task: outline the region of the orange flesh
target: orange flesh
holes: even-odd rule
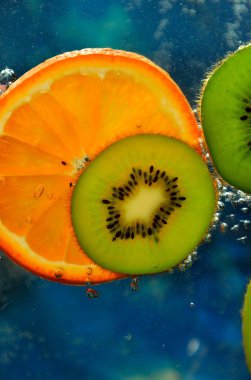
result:
[[[13,260],[35,273],[47,279],[74,284],[81,284],[89,281],[98,283],[123,277],[122,275],[105,270],[92,262],[78,246],[70,221],[69,208],[72,184],[76,183],[79,173],[76,160],[82,160],[86,155],[92,159],[103,149],[114,141],[129,135],[141,133],[161,133],[181,139],[196,148],[198,143],[199,134],[193,114],[183,94],[169,76],[151,62],[135,54],[107,49],[88,49],[55,57],[33,69],[17,81],[0,99],[0,244]]]

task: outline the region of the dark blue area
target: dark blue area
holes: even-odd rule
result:
[[[245,364],[241,340],[241,312],[245,290],[251,274],[251,230],[241,231],[249,237],[245,245],[235,239],[241,236],[231,231],[223,235],[217,229],[210,244],[205,243],[200,247],[198,259],[187,272],[145,277],[140,280],[140,289],[136,292],[130,291],[130,279],[98,286],[99,298],[91,300],[86,297],[85,288],[65,286],[34,278],[27,284],[25,275],[17,281],[12,278],[13,286],[6,287],[10,303],[0,311],[0,380],[40,380],[44,379],[63,380],[138,380],[152,379],[157,380],[246,380],[250,379]],[[105,46],[134,51],[146,55],[168,70],[194,106],[197,100],[202,80],[210,67],[232,50],[250,38],[250,7],[240,14],[232,1],[172,1],[140,0],[100,1],[96,0],[76,1],[9,0],[1,1],[0,24],[0,47],[1,67],[10,66],[19,75],[48,58],[62,52],[88,47]],[[250,218],[250,213],[246,216],[238,209],[235,216],[236,220]],[[232,213],[234,209],[229,205],[224,215]],[[176,372],[176,377],[167,377],[170,370]]]

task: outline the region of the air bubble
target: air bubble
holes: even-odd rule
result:
[[[198,258],[198,254],[197,250],[195,250],[190,254],[192,255],[190,255],[194,263]]]
[[[238,238],[235,240],[242,242],[242,243],[246,243],[247,241],[247,236],[243,236],[243,237]]]
[[[95,290],[91,288],[87,288],[86,293],[87,297],[91,299],[99,297],[99,293]]]
[[[233,208],[236,208],[238,205],[238,200],[234,199],[235,200],[231,200],[231,204]]]
[[[190,254],[186,260],[184,260],[184,264],[187,270],[188,269],[192,266],[193,263],[191,255]]]
[[[132,291],[137,291],[139,287],[139,278],[135,276],[133,276],[131,280],[131,282],[130,286]]]
[[[214,224],[217,224],[219,221],[219,216],[217,215],[215,215],[213,219]]]
[[[78,170],[79,170],[83,169],[90,160],[90,158],[86,155],[81,159],[76,159],[74,162],[74,164],[77,169]]]
[[[212,241],[212,237],[211,234],[207,234],[204,239],[204,242],[211,242]]]
[[[54,274],[56,278],[61,278],[63,275],[63,269],[62,268],[58,268],[56,272]]]
[[[225,216],[227,217],[225,218],[228,218],[232,220],[235,218],[235,214],[229,214]]]
[[[237,201],[237,204],[240,205],[246,204],[244,203],[246,202],[245,198],[241,197],[243,198],[239,198]]]
[[[240,228],[239,224],[235,224],[232,228],[231,226],[231,231],[235,231],[235,232],[239,231],[239,226]]]
[[[225,233],[228,227],[228,224],[224,222],[223,221],[220,225],[220,229],[221,233]]]
[[[210,232],[215,231],[217,227],[217,223],[213,223],[210,228]]]
[[[223,211],[225,207],[225,204],[223,202],[219,201],[218,202],[218,209],[221,211]]]
[[[224,200],[228,202],[233,200],[234,196],[232,192],[226,191],[221,193],[223,194],[221,195],[226,199]]]
[[[222,182],[218,179],[215,179],[215,184],[218,190],[222,190],[223,186]]]
[[[91,274],[92,276],[92,272],[93,272],[91,267],[88,267],[86,270],[86,275],[90,276]]]
[[[240,223],[242,223],[244,228],[247,229],[251,226],[251,221],[249,220],[240,220]]]
[[[6,178],[2,176],[0,178],[0,190],[4,189],[5,185],[6,185]]]
[[[241,210],[243,213],[247,213],[248,212],[248,208],[246,207],[242,207]]]
[[[168,275],[169,274],[173,274],[174,273],[174,269],[172,268],[171,268],[167,270]]]
[[[185,272],[186,270],[187,269],[185,264],[184,263],[180,263],[177,268],[179,268],[177,269],[181,272]]]
[[[39,186],[38,184],[34,191],[34,197],[35,199],[39,199],[42,195],[44,191],[44,186],[43,184],[39,184]]]

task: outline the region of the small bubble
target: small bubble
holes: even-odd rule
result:
[[[211,242],[212,241],[212,237],[211,234],[207,234],[204,239],[204,242]]]
[[[232,201],[234,197],[233,193],[228,191],[224,192],[222,192],[222,195],[225,199],[225,201],[229,202],[227,201]]]
[[[86,270],[86,275],[90,276],[91,274],[92,276],[92,268],[90,267],[89,266]]]
[[[195,338],[190,340],[187,346],[187,352],[189,356],[191,356],[195,355],[198,351],[200,347],[200,341],[197,339]]]
[[[240,205],[241,205],[245,204],[246,200],[245,202],[245,198],[241,197],[243,198],[239,198],[237,201],[237,204]]]
[[[218,179],[215,179],[215,183],[216,187],[218,190],[222,190],[223,186],[222,182]]]
[[[128,334],[124,336],[124,339],[128,341],[131,341],[132,339],[133,338],[131,333],[128,333]]]
[[[243,237],[238,238],[235,240],[242,242],[242,243],[246,243],[247,241],[247,236],[243,236]]]
[[[86,155],[81,159],[76,159],[74,162],[74,164],[77,169],[78,170],[79,170],[83,169],[90,160],[90,158]]]
[[[1,190],[5,187],[6,183],[6,178],[2,176],[0,176],[0,190]]]
[[[63,275],[63,269],[62,268],[58,268],[56,272],[54,274],[56,278],[61,278]]]
[[[240,198],[241,197],[246,194],[241,190],[237,190],[237,194]]]
[[[247,213],[248,212],[248,208],[246,207],[242,207],[241,210],[243,213]]]
[[[221,211],[223,211],[225,207],[225,205],[222,201],[218,201],[218,209]]]
[[[172,268],[171,268],[167,270],[168,275],[169,274],[173,274],[174,273],[174,269]]]
[[[196,307],[195,306],[194,302],[190,302],[190,307],[192,308]]]
[[[231,231],[236,231],[234,232],[238,231],[240,226],[238,225],[240,224],[235,224],[232,228],[231,226]]]
[[[228,218],[232,220],[235,218],[235,214],[229,214],[225,216],[227,217],[225,218]]]
[[[234,200],[236,199],[232,200],[231,199],[231,204],[233,208],[236,208],[238,205],[238,200]]]
[[[213,223],[210,228],[210,232],[212,232],[216,230],[217,226],[217,224],[215,223]]]
[[[220,229],[221,233],[225,233],[228,227],[228,224],[224,222],[220,223]]]
[[[188,269],[192,266],[193,263],[191,255],[189,255],[187,259],[183,262],[187,270]]]
[[[133,277],[132,277],[130,286],[132,291],[137,291],[139,287],[139,278],[135,276]]]
[[[40,185],[37,185],[34,191],[34,197],[35,199],[39,199],[42,195],[44,191],[44,185],[42,184],[38,184]]]
[[[191,257],[193,261],[193,262],[197,260],[198,258],[198,254],[197,250],[195,250],[191,253]]]
[[[181,272],[185,272],[187,268],[186,267],[184,263],[180,263],[177,268],[179,268],[177,269]]]
[[[250,220],[240,220],[240,223],[242,223],[244,228],[247,229],[251,226],[251,224]]]
[[[213,219],[214,224],[217,224],[218,223],[220,219],[218,215],[215,215]]]
[[[87,297],[90,298],[90,299],[99,297],[99,293],[95,290],[91,288],[87,288],[86,293]]]

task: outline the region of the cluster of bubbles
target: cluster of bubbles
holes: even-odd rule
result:
[[[15,73],[12,69],[6,67],[6,68],[1,71],[0,74],[0,96],[17,78],[17,77]]]
[[[241,35],[241,29],[242,31],[241,25],[245,16],[248,12],[251,2],[250,0],[230,0],[232,11],[234,16],[232,21],[225,22],[225,26],[226,30],[224,34],[224,37],[229,48],[235,48],[236,44],[239,44]]]

